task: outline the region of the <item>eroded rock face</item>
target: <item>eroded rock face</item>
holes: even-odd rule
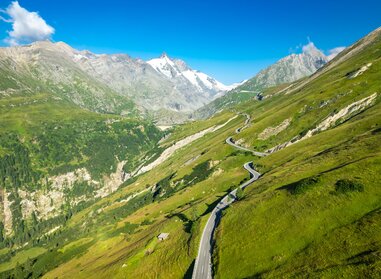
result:
[[[68,187],[72,187],[75,182],[79,180],[90,182],[91,180],[91,176],[87,170],[86,168],[81,168],[72,172],[68,172],[68,173],[56,176],[54,176],[48,179],[49,183],[51,183],[51,187],[54,189],[61,189],[66,186]]]
[[[219,176],[224,172],[223,169],[219,168],[218,168],[212,173],[212,177],[218,177]]]
[[[268,153],[272,153],[291,145],[302,140],[309,138],[316,134],[329,129],[330,128],[349,119],[360,112],[364,110],[374,103],[378,95],[379,94],[375,93],[371,95],[353,103],[345,107],[338,112],[334,114],[329,116],[314,128],[308,131],[303,137],[297,136],[291,139],[290,141],[283,143],[265,151]]]
[[[274,64],[259,72],[256,76],[249,80],[240,87],[236,88],[252,91],[259,92],[265,88],[267,88],[281,84],[293,82],[307,76],[309,76],[314,73],[328,62],[330,59],[311,42],[307,45],[303,47],[303,52],[299,54],[292,54],[281,59]]]
[[[376,98],[377,97],[377,93],[372,94],[372,95],[355,102],[340,110],[340,111],[333,115],[328,117],[323,121],[315,128],[311,130],[309,130],[305,136],[300,139],[302,140],[308,138],[317,133],[328,129],[332,126],[338,121],[342,120],[343,121],[348,119],[356,113],[362,111],[370,105],[371,105]]]
[[[31,218],[33,212],[39,220],[46,220],[62,214],[62,206],[68,204],[73,207],[84,201],[90,201],[100,197],[104,197],[116,191],[122,183],[132,176],[124,172],[123,167],[126,161],[122,161],[117,164],[116,171],[108,176],[104,176],[101,181],[93,180],[90,174],[86,168],[81,168],[71,172],[55,176],[49,177],[45,186],[38,190],[34,191],[29,191],[18,189],[17,193],[20,199],[20,206],[23,220]],[[2,194],[2,213],[5,232],[5,236],[10,236],[13,232],[13,224],[12,207],[13,201],[9,199],[10,193],[3,189]],[[76,183],[81,183],[79,187],[90,187],[94,194],[69,195]]]
[[[131,175],[124,172],[123,169],[124,164],[125,165],[126,161],[122,161],[117,164],[117,166],[116,171],[109,176],[108,177],[104,177],[103,186],[97,192],[95,196],[96,198],[99,197],[104,197],[114,192],[118,189],[120,185],[131,177]]]
[[[372,63],[368,63],[368,64],[353,72],[348,74],[348,78],[353,79],[361,75],[369,69],[372,65]]]
[[[3,203],[4,223],[5,235],[7,236],[11,235],[13,231],[12,229],[13,225],[13,221],[12,216],[11,206],[13,202],[9,201],[9,192],[8,194],[4,188],[3,195]]]
[[[231,121],[237,117],[237,115],[228,120],[224,123],[220,125],[210,127],[206,129],[185,138],[177,142],[162,152],[162,153],[159,158],[158,158],[153,162],[145,166],[144,166],[138,170],[137,175],[144,173],[151,170],[152,169],[165,161],[176,152],[176,150],[180,149],[198,139],[209,133],[215,132],[216,131],[220,129],[226,125]]]
[[[258,139],[263,140],[265,140],[269,138],[278,134],[284,130],[290,125],[291,121],[291,119],[287,119],[285,120],[277,126],[275,127],[269,127],[264,130],[258,135]]]

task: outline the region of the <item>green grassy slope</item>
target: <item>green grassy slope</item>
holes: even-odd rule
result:
[[[365,120],[358,120],[289,147],[258,162],[265,173],[264,177],[246,192],[246,198],[229,209],[223,219],[218,233],[217,248],[217,274],[219,278],[240,278],[257,275],[284,275],[286,271],[289,277],[305,272],[319,272],[324,270],[335,279],[334,269],[351,269],[355,277],[362,273],[362,268],[357,268],[355,262],[351,262],[350,258],[368,250],[373,251],[377,254],[380,248],[378,235],[365,232],[372,229],[366,226],[353,231],[348,235],[338,231],[347,231],[368,214],[372,216],[369,226],[380,226],[377,216],[370,213],[381,206],[381,192],[379,187],[380,175],[380,134],[371,127],[380,120],[380,105],[367,112],[373,115]],[[342,179],[347,179],[363,185],[364,192],[350,191],[343,193],[336,190],[335,184]],[[307,186],[302,185],[300,179],[318,176],[317,182]],[[374,256],[370,262],[363,260],[364,269],[369,264],[370,272],[374,261],[379,262]],[[302,190],[294,191],[299,184]],[[328,249],[322,249],[319,245],[325,245]],[[237,229],[237,223],[243,224]]]
[[[193,113],[193,118],[200,119],[207,118],[222,110],[231,108],[240,103],[253,99],[257,96],[257,92],[242,92],[234,90],[227,93],[223,96],[202,107]]]
[[[39,94],[26,97],[12,97],[0,99],[0,109],[2,117],[0,124],[2,139],[3,153],[6,153],[5,141],[4,137],[16,136],[30,151],[30,157],[37,169],[45,171],[49,174],[54,174],[72,170],[81,166],[87,166],[94,175],[98,177],[112,169],[115,163],[115,156],[127,159],[129,154],[133,156],[140,153],[140,145],[147,145],[147,149],[153,147],[160,138],[161,134],[152,124],[138,119],[121,117],[114,115],[92,113],[53,96],[49,94]],[[99,163],[104,165],[98,168],[89,163],[95,156],[104,156]],[[131,169],[133,164],[131,158]]]
[[[380,176],[381,148],[380,142],[381,112],[380,95],[364,109],[350,114],[334,122],[329,129],[292,145],[256,162],[264,176],[246,191],[245,198],[228,209],[217,232],[217,241],[214,261],[217,278],[271,278],[288,277],[335,278],[339,277],[354,278],[376,278],[381,271],[380,212],[381,199]],[[379,31],[374,40],[348,60],[319,75],[301,88],[288,94],[281,93],[269,99],[249,106],[246,111],[256,113],[251,127],[243,131],[239,136],[247,145],[262,150],[304,135],[328,117],[355,102],[380,91],[381,44]],[[285,119],[291,119],[288,127],[265,140],[257,138],[265,128],[278,126]],[[363,74],[351,80],[349,73],[353,73],[368,63],[373,63]]]
[[[116,278],[135,277],[143,273],[148,277],[155,277],[157,273],[166,278],[178,278],[183,276],[191,265],[196,253],[200,234],[203,226],[214,203],[232,187],[248,177],[241,165],[251,156],[237,153],[224,143],[225,138],[243,123],[244,117],[238,117],[216,132],[207,135],[175,153],[172,157],[153,170],[137,178],[110,196],[98,201],[93,205],[73,215],[60,230],[37,244],[49,248],[47,252],[37,257],[31,267],[27,266],[23,268],[35,276],[51,270],[45,277],[72,277],[74,273],[77,278],[95,278],[111,276]],[[169,239],[164,242],[157,242],[156,237],[162,231],[171,233]],[[227,121],[232,114],[228,114],[216,122]],[[142,191],[157,184],[156,190]],[[126,199],[137,193],[141,193],[127,202]],[[14,270],[5,272],[4,276],[17,272]],[[182,137],[175,133],[174,137]]]

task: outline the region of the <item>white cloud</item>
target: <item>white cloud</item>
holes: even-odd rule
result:
[[[19,5],[18,1],[14,1],[8,6],[6,10],[1,10],[1,12],[9,16],[9,20],[1,16],[0,19],[4,21],[12,24],[12,30],[7,32],[9,36],[4,41],[10,45],[17,45],[25,43],[30,43],[36,41],[45,40],[50,39],[52,35],[55,31],[54,28],[47,24],[43,18],[36,12],[30,12],[24,8]]]
[[[335,57],[347,47],[337,47],[335,48],[334,48],[328,51],[328,56],[326,57],[330,60],[331,60]]]
[[[290,48],[289,51],[291,53],[296,53],[300,52],[301,49],[303,53],[308,53],[312,54],[320,52],[321,53],[327,57],[328,61],[329,61],[336,57],[342,51],[347,48],[343,46],[334,48],[327,51],[323,50],[317,48],[313,42],[311,41],[309,37],[307,37],[308,41],[309,42],[305,45],[300,44],[293,48]]]
[[[313,53],[319,51],[321,52],[322,51],[318,49],[312,41],[311,42],[308,36],[308,43],[304,45],[302,44],[300,44],[294,47],[289,49],[289,53],[292,54],[303,52],[304,53]]]
[[[303,46],[302,45],[302,50],[305,54],[306,53],[312,52],[317,50],[317,49],[313,42],[309,41],[309,43]]]

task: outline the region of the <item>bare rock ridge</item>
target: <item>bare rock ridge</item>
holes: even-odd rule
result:
[[[257,91],[284,83],[289,83],[310,75],[315,73],[319,69],[327,63],[328,63],[330,58],[321,51],[311,42],[309,44],[303,47],[303,52],[299,54],[292,54],[281,59],[276,63],[261,71],[253,78],[246,82],[243,86],[246,90]]]

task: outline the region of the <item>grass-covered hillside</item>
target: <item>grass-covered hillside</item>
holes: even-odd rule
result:
[[[286,83],[267,88],[263,88],[260,90],[253,91],[246,87],[247,86],[247,82],[227,93],[223,96],[218,98],[206,105],[195,111],[192,115],[193,118],[198,119],[204,119],[212,116],[224,110],[234,110],[234,107],[242,103],[245,103],[250,100],[262,100],[267,97],[268,97],[282,89],[286,88],[291,85]]]
[[[251,99],[255,99],[257,96],[257,92],[249,91],[241,91],[237,89],[229,92],[223,96],[218,98],[206,105],[195,111],[192,116],[196,119],[202,119],[210,117],[219,112],[225,109],[229,109],[235,106],[240,103],[247,101]]]
[[[190,123],[176,131],[168,138],[167,145],[171,137],[180,139],[189,136],[182,131],[190,129],[196,133],[210,127],[228,123],[214,132],[209,133],[179,150],[157,167],[150,171],[124,183],[119,190],[79,211],[73,211],[70,218],[64,219],[57,229],[38,239],[31,245],[16,249],[5,248],[0,251],[4,256],[0,268],[3,277],[12,276],[25,276],[29,274],[32,278],[43,275],[47,278],[63,277],[70,278],[103,278],[108,277],[125,278],[141,276],[152,277],[180,278],[191,271],[203,225],[214,205],[222,195],[248,177],[241,165],[251,158],[250,154],[240,154],[224,143],[226,137],[244,122],[244,117],[234,117],[235,113],[227,113],[204,123]],[[165,242],[158,242],[157,235],[161,232],[167,232],[171,235]]]
[[[291,278],[298,277],[325,278],[378,278],[381,271],[381,225],[380,220],[381,190],[379,186],[381,179],[381,139],[380,135],[381,123],[380,80],[381,66],[381,36],[378,30],[343,53],[329,65],[301,86],[297,84],[288,91],[284,91],[262,102],[242,105],[242,109],[255,114],[251,127],[243,131],[235,140],[262,151],[289,141],[295,142],[266,157],[256,161],[256,166],[265,175],[246,190],[244,199],[236,203],[226,211],[218,230],[214,260],[216,278]]]

